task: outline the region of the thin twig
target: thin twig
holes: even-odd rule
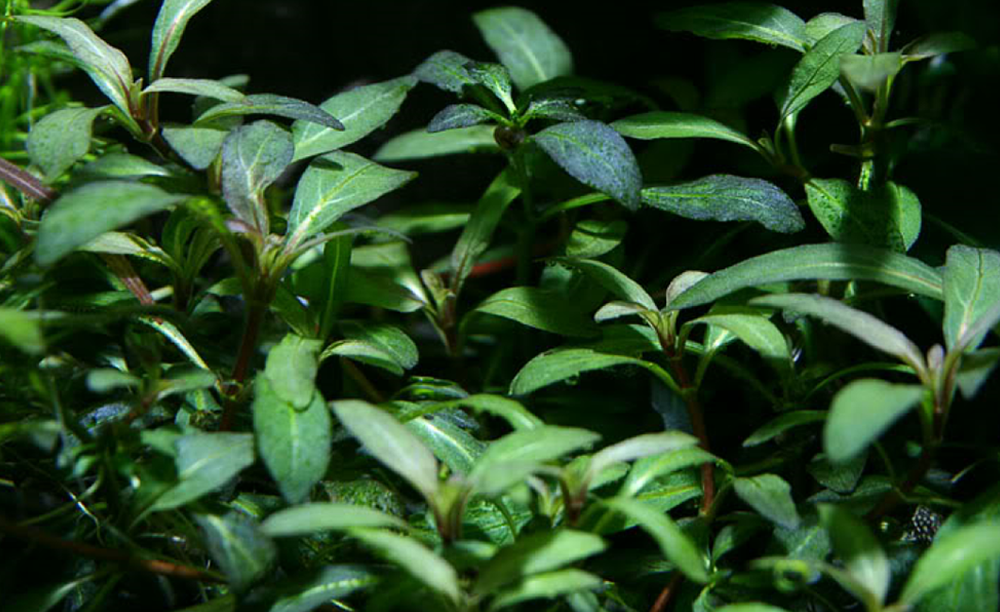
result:
[[[5,159],[0,158],[0,179],[12,186],[26,196],[39,201],[46,202],[54,200],[58,195],[56,191],[46,186],[36,177],[18,167]]]

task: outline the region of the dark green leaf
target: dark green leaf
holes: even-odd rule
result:
[[[855,596],[862,600],[868,609],[872,609],[883,604],[890,585],[890,568],[888,559],[880,544],[865,524],[848,510],[842,506],[823,504],[818,507],[822,525],[830,532],[834,551],[844,564],[844,569],[865,589],[861,592],[854,592]]]
[[[578,109],[578,105],[572,100],[556,98],[547,98],[543,99],[532,99],[527,108],[521,114],[522,121],[526,121],[532,119],[548,119],[558,121],[576,121],[586,119],[586,116]]]
[[[638,209],[642,179],[638,164],[631,150],[620,135],[606,124],[596,121],[587,120],[554,125],[534,135],[533,140],[561,167],[569,174],[586,185],[609,195],[631,210]]]
[[[663,138],[706,138],[724,140],[747,146],[757,151],[758,146],[754,141],[742,133],[714,119],[691,113],[655,111],[623,118],[614,122],[610,125],[623,136],[645,140]]]
[[[793,70],[786,85],[778,91],[777,98],[781,119],[798,112],[814,98],[832,86],[841,75],[841,57],[847,54],[852,54],[860,48],[865,35],[866,27],[863,22],[853,22],[831,32],[813,46],[799,61]]]
[[[634,365],[647,366],[647,362],[628,356],[602,353],[589,349],[557,349],[539,355],[532,359],[520,370],[511,383],[509,391],[511,395],[526,395],[546,386],[569,379],[573,379],[583,372],[605,369],[620,365]]]
[[[312,104],[293,98],[271,94],[251,94],[236,102],[226,102],[213,106],[199,116],[196,121],[196,125],[202,125],[208,123],[213,123],[228,117],[261,114],[272,115],[290,119],[311,122],[337,130],[344,130],[345,128],[338,119],[322,109]]]
[[[300,337],[294,334],[286,334],[280,343],[271,349],[267,358],[264,376],[268,379],[270,390],[277,398],[297,409],[305,409],[315,402],[314,397],[316,388],[315,379],[318,368],[318,356],[322,341]]]
[[[814,410],[802,410],[782,414],[756,430],[744,440],[743,446],[748,447],[760,445],[780,435],[791,428],[806,424],[821,422],[826,419],[826,412]]]
[[[513,587],[498,593],[487,610],[492,611],[502,609],[524,601],[542,598],[550,599],[558,596],[581,591],[598,590],[603,584],[603,579],[593,574],[577,569],[565,569],[527,577]]]
[[[270,515],[261,525],[261,531],[270,537],[289,537],[327,531],[340,531],[360,527],[388,527],[405,530],[407,525],[396,517],[372,508],[348,503],[308,503],[287,508]]]
[[[427,127],[427,133],[435,133],[455,129],[468,127],[490,122],[496,123],[502,121],[502,117],[490,110],[474,104],[453,104],[444,108],[433,117]]]
[[[756,312],[747,312],[746,309],[730,308],[723,309],[715,308],[709,314],[690,321],[688,325],[705,324],[722,328],[736,335],[740,340],[759,354],[781,373],[790,371],[792,360],[788,343],[784,335],[768,317]]]
[[[45,344],[38,320],[25,312],[4,307],[0,307],[0,337],[25,352],[31,354],[41,354],[45,349]]]
[[[181,38],[188,23],[193,16],[209,4],[211,0],[164,0],[153,28],[152,39],[152,46],[149,59],[149,78],[151,82],[155,82],[164,74],[167,63],[179,44]]]
[[[344,130],[336,130],[311,121],[298,120],[292,126],[295,149],[294,161],[326,153],[354,143],[384,125],[398,110],[417,80],[415,76],[405,76],[382,82],[358,87],[331,97],[320,105],[321,109],[338,118],[344,127]]]
[[[339,564],[323,566],[317,573],[311,573],[306,580],[297,579],[282,587],[281,593],[287,592],[290,594],[279,597],[267,612],[309,612],[328,603],[333,599],[344,597],[362,589],[375,586],[379,581],[379,576],[372,570],[360,565]],[[197,612],[210,612],[205,609]]]
[[[229,129],[220,129],[216,127],[201,127],[178,125],[164,125],[161,132],[164,138],[173,150],[196,170],[205,170],[217,157],[221,151],[224,142],[229,133]]]
[[[959,338],[963,336],[972,324],[988,312],[991,307],[1000,302],[1000,253],[987,249],[979,249],[962,245],[955,245],[948,250],[944,278],[945,309],[943,326],[946,345],[949,350],[954,348]],[[976,349],[983,342],[984,334],[978,334],[968,340],[963,350]]]
[[[391,139],[380,147],[373,156],[374,161],[391,162],[465,153],[484,152],[493,152],[499,149],[493,136],[494,126],[479,126],[465,127],[432,134],[423,129],[419,129],[404,133]]]
[[[32,127],[26,142],[27,151],[32,162],[41,168],[49,182],[57,178],[88,152],[91,142],[93,121],[110,107],[105,106],[97,108],[69,108],[56,111],[45,116]]]
[[[372,201],[400,187],[416,177],[416,173],[388,168],[375,163],[356,154],[338,151],[321,156],[313,161],[298,183],[288,221],[286,248],[292,250],[307,239],[322,232],[346,213]]]
[[[457,605],[461,596],[457,573],[445,560],[414,539],[388,532],[371,529],[352,529],[351,534],[376,551],[386,559],[398,565],[423,584],[447,597],[453,605]]]
[[[863,379],[852,382],[837,393],[832,402],[830,413],[824,428],[824,450],[831,461],[840,462],[848,460],[865,449],[896,421],[903,416],[920,401],[924,391],[922,386],[895,384],[876,379]]]
[[[986,561],[1000,557],[1000,525],[993,523],[980,523],[962,527],[937,539],[930,549],[921,556],[905,584],[899,598],[904,604],[913,605],[937,589],[947,585],[970,569]]]
[[[172,174],[169,169],[140,157],[124,153],[107,153],[79,169],[78,174],[84,176],[104,179],[127,178],[136,178],[152,176],[168,177]]]
[[[225,102],[241,102],[246,98],[245,94],[216,80],[188,78],[160,78],[143,90],[143,94],[170,92],[179,93],[195,96],[201,96]]]
[[[628,229],[628,224],[621,219],[608,221],[593,219],[585,219],[576,224],[567,241],[565,249],[567,256],[575,258],[597,258],[614,250],[622,241]]]
[[[739,603],[724,606],[720,608],[717,608],[715,612],[787,612],[786,609],[762,603]]]
[[[451,289],[456,295],[460,294],[464,282],[477,260],[487,249],[492,239],[493,234],[505,210],[521,193],[513,172],[505,169],[494,179],[478,202],[470,218],[452,251],[450,261],[452,269]]]
[[[835,243],[797,246],[754,257],[710,275],[682,293],[669,303],[669,309],[679,309],[702,305],[744,288],[792,280],[826,279],[831,280],[867,280],[877,282],[936,299],[943,299],[942,280],[940,273],[918,260],[885,250],[870,247]]]
[[[244,514],[233,511],[224,515],[196,514],[194,518],[204,532],[207,548],[213,560],[224,572],[233,590],[239,593],[266,577],[277,557],[277,549],[272,541],[262,533],[256,524]]]
[[[477,313],[503,317],[530,327],[566,336],[596,336],[598,331],[588,314],[570,301],[564,293],[540,289],[533,287],[509,287],[494,294],[479,304],[466,318]]]
[[[853,84],[859,88],[867,90],[874,91],[886,83],[888,79],[895,77],[903,67],[903,59],[901,53],[896,52],[873,55],[861,55],[855,54],[841,56],[840,72]]]
[[[802,52],[809,42],[803,20],[788,10],[776,5],[758,2],[731,2],[719,4],[692,7],[657,15],[655,24],[669,31],[688,31],[700,36],[715,39],[740,39],[787,47]]]
[[[977,46],[975,41],[964,33],[958,32],[944,32],[930,34],[915,40],[903,47],[902,52],[904,62],[920,60],[944,54],[969,50]]]
[[[863,452],[844,462],[835,464],[822,453],[816,455],[805,468],[819,484],[828,488],[837,493],[844,495],[849,495],[854,492],[860,480],[867,462],[868,452]]]
[[[263,191],[276,180],[290,163],[294,152],[291,136],[285,129],[269,121],[258,121],[235,129],[225,139],[222,149],[222,187],[224,197],[230,209],[236,217],[265,237],[269,232],[268,213]]]
[[[508,112],[512,114],[517,110],[512,97],[512,86],[510,74],[503,65],[485,62],[471,62],[464,67],[470,77],[490,91],[495,97],[503,103]]]
[[[748,478],[737,478],[734,482],[734,488],[738,497],[766,518],[787,529],[796,529],[799,525],[801,520],[797,511],[791,495],[791,487],[786,481],[774,474],[764,474]]]
[[[532,534],[521,538],[513,545],[503,548],[480,569],[473,591],[480,594],[494,593],[498,588],[531,575],[556,569],[602,552],[607,546],[598,535],[567,529],[560,529]]]
[[[425,60],[414,70],[413,75],[421,81],[433,84],[439,88],[453,93],[462,94],[467,88],[475,86],[477,82],[468,72],[465,67],[473,61],[467,57],[452,51],[444,50],[435,53]]]
[[[518,7],[500,7],[474,13],[473,20],[486,42],[509,70],[514,83],[523,91],[536,84],[572,73],[573,65],[571,53],[565,44],[534,12]]]
[[[872,50],[876,53],[883,53],[888,51],[890,40],[895,24],[898,0],[863,0],[864,13],[868,28],[875,44]]]
[[[637,283],[610,265],[596,260],[573,258],[554,258],[554,261],[561,263],[581,272],[586,276],[599,284],[616,297],[628,302],[638,304],[651,311],[657,310],[656,304],[646,291]]]
[[[149,184],[121,181],[101,181],[87,184],[60,197],[46,212],[39,226],[35,257],[39,265],[49,265],[105,232],[117,229],[153,213],[161,211],[187,198],[186,195],[169,193]]]
[[[176,441],[176,452],[177,484],[157,499],[150,509],[154,511],[176,508],[196,499],[226,484],[241,471],[254,462],[254,444],[253,435],[241,433],[204,433],[198,432],[185,435]]]

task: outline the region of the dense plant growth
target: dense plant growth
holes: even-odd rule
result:
[[[724,112],[683,79],[662,80],[656,93],[575,74],[572,48],[531,10],[508,6],[473,13],[472,20],[495,59],[441,49],[406,74],[338,93],[321,104],[255,90],[252,77],[171,77],[170,63],[188,24],[211,0],[164,0],[154,25],[148,61],[137,65],[102,37],[121,1],[88,22],[71,15],[85,3],[67,0],[43,10],[24,0],[5,1],[0,126],[0,606],[5,610],[497,610],[864,610],[990,611],[1000,606],[1000,489],[986,486],[998,473],[995,429],[967,444],[949,423],[954,412],[979,411],[999,355],[1000,255],[939,220],[934,228],[954,246],[921,258],[910,251],[944,201],[923,201],[893,174],[906,156],[948,133],[948,125],[901,113],[897,92],[932,86],[934,70],[977,43],[955,31],[896,41],[896,1],[866,0],[850,14],[821,13],[806,20],[774,4],[738,2],[683,8],[649,17],[668,35],[751,41],[770,47],[740,68],[753,76],[734,85]],[[497,172],[475,203],[417,200],[408,194],[425,158],[470,155]],[[438,88],[454,98],[418,130],[392,135],[369,158],[349,150],[402,112],[414,88]],[[854,142],[798,143],[818,98],[855,121]],[[685,169],[692,141],[741,161],[700,176]],[[84,72],[107,100],[100,107],[74,102],[58,78],[75,70]],[[769,129],[748,128],[739,109],[771,96]],[[167,96],[191,100],[187,122],[165,120]],[[700,248],[673,248],[672,223],[703,238]]]

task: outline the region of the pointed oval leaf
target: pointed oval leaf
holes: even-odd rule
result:
[[[912,191],[890,182],[879,188],[869,191],[862,191],[847,181],[839,179],[811,179],[806,185],[807,198],[810,208],[832,238],[842,242],[861,243],[890,248],[899,252],[906,252],[915,241],[920,231],[920,201]]]
[[[39,265],[47,266],[106,232],[118,229],[150,214],[164,210],[177,203],[187,199],[188,195],[168,193],[153,185],[138,182],[118,181],[102,181],[87,184],[62,196],[47,210],[40,223],[35,253],[35,258]]]
[[[503,103],[508,112],[512,114],[517,110],[512,97],[512,86],[510,74],[505,66],[499,64],[484,62],[471,62],[464,67],[471,78],[489,91],[499,100]]]
[[[607,547],[603,539],[594,534],[567,529],[540,532],[520,538],[512,545],[503,548],[486,563],[480,569],[473,591],[480,594],[491,594],[498,588],[531,575],[550,571],[600,553]]]
[[[617,497],[600,502],[612,509],[623,514],[636,523],[656,541],[667,560],[671,561],[686,577],[700,584],[705,584],[709,579],[705,558],[693,541],[665,514],[644,503],[634,499],[622,497]]]
[[[175,445],[177,453],[175,461],[178,473],[178,482],[157,499],[151,507],[152,511],[172,509],[181,506],[223,486],[244,469],[254,463],[254,440],[252,434],[236,433],[206,433],[198,432],[185,435],[178,439]]]
[[[164,0],[152,30],[152,44],[149,62],[149,75],[150,81],[155,82],[163,75],[168,61],[178,46],[185,29],[190,19],[212,1],[210,0]]]
[[[388,413],[363,401],[355,400],[343,400],[332,403],[333,409],[341,423],[382,463],[405,479],[428,500],[434,499],[439,486],[437,473],[438,465],[432,453],[403,425]]]
[[[437,459],[446,465],[453,473],[465,475],[469,473],[475,461],[479,458],[486,448],[486,444],[476,438],[452,421],[445,418],[433,415],[425,415],[405,422],[405,427],[422,441],[426,447],[430,449]]]
[[[204,532],[206,547],[213,560],[224,572],[234,592],[243,592],[255,583],[265,578],[277,559],[277,549],[275,545],[248,516],[235,511],[231,511],[224,515],[195,514],[194,518]]]
[[[271,349],[266,360],[264,375],[268,380],[270,391],[282,401],[298,409],[304,409],[314,403],[315,379],[318,368],[318,358],[321,341],[313,339],[309,339],[293,334],[287,334],[280,343]]]
[[[208,168],[221,152],[224,142],[229,133],[229,129],[221,129],[217,127],[198,127],[183,125],[164,125],[161,130],[162,135],[169,145],[181,158],[195,169],[204,170]]]
[[[1000,360],[1000,348],[993,347],[969,352],[963,355],[956,376],[956,383],[964,399],[970,400],[977,394],[982,386],[993,372]]]
[[[4,307],[0,307],[0,338],[4,339],[23,351],[30,354],[40,354],[46,349],[39,321],[25,312]]]
[[[501,116],[494,112],[475,104],[454,104],[445,107],[432,118],[427,127],[427,133],[435,133],[449,130],[469,127],[491,122],[495,123],[503,121]]]
[[[760,297],[751,300],[751,304],[768,306],[790,310],[799,313],[812,315],[856,337],[874,348],[895,356],[912,367],[920,375],[926,368],[923,357],[918,347],[900,331],[868,313],[848,306],[837,300],[823,296],[811,294],[785,294]]]
[[[944,275],[944,332],[947,348],[952,349],[969,328],[993,306],[1000,301],[1000,252],[988,249],[979,249],[962,245],[955,245],[948,250]],[[980,334],[969,339],[964,350],[979,348],[985,335]]]
[[[759,2],[730,2],[719,4],[698,6],[656,15],[656,25],[669,31],[687,31],[703,37],[715,39],[740,39],[787,47],[802,52],[810,42],[805,32],[805,22],[789,10],[776,5]]]
[[[764,180],[719,174],[689,182],[666,186],[646,187],[641,193],[643,204],[687,218],[698,220],[733,221],[755,221],[772,231],[783,233],[793,233],[804,229],[805,223],[795,203],[777,186]]]
[[[392,355],[388,353],[382,348],[364,340],[347,339],[331,343],[321,354],[319,358],[321,362],[335,356],[349,359],[386,370],[397,376],[402,376],[405,372],[403,368]]]
[[[479,200],[451,253],[450,261],[452,269],[451,287],[454,293],[460,294],[463,284],[479,257],[486,251],[503,214],[511,203],[522,193],[513,171],[504,170],[493,180]]]
[[[712,462],[725,464],[712,454],[696,446],[692,446],[663,453],[659,455],[644,457],[635,462],[619,492],[619,496],[632,497],[640,494],[652,483],[662,476],[666,476],[683,469]],[[701,492],[700,487],[694,496],[699,496]]]
[[[973,49],[977,46],[976,41],[964,33],[958,32],[944,32],[940,33],[933,33],[915,40],[903,47],[902,52],[904,61],[908,62],[925,59],[939,55]]]
[[[634,155],[622,137],[608,125],[597,121],[585,120],[554,125],[535,134],[532,138],[552,159],[570,175],[583,183],[612,197],[632,211],[639,207],[642,178],[639,167]]]
[[[44,173],[47,181],[51,181],[59,176],[86,154],[90,149],[93,121],[111,107],[105,106],[97,108],[71,108],[59,110],[44,116],[29,132],[26,144],[28,154],[32,162],[40,167]]]
[[[382,82],[358,87],[331,97],[321,104],[320,108],[340,120],[345,129],[341,131],[310,121],[296,121],[292,127],[295,149],[293,162],[342,148],[359,140],[382,126],[395,115],[417,81],[416,76],[405,76]]]
[[[863,55],[855,54],[845,55],[840,58],[840,69],[842,74],[853,84],[859,88],[870,91],[874,91],[900,72],[904,64],[903,57],[900,52],[892,52],[873,55]]]
[[[638,304],[649,310],[657,310],[656,304],[646,291],[637,283],[613,267],[605,263],[590,259],[563,257],[557,257],[552,260],[561,263],[581,272],[599,284],[614,295],[622,300]]]
[[[743,447],[750,447],[762,444],[780,435],[791,428],[812,423],[823,422],[827,416],[826,411],[810,410],[800,410],[782,414],[759,428],[744,440]]]
[[[400,187],[416,177],[416,173],[387,168],[355,154],[337,151],[322,156],[313,161],[297,184],[292,208],[288,216],[287,248],[293,249],[307,239],[323,231],[346,213],[372,201]]]
[[[407,529],[407,523],[394,516],[369,507],[345,503],[308,503],[280,510],[270,515],[261,525],[262,532],[272,537],[288,537],[328,531],[339,531],[362,527],[368,528],[387,527],[403,530]]]
[[[449,408],[454,407],[468,407],[479,413],[486,412],[506,420],[511,427],[516,430],[534,429],[544,425],[543,421],[531,413],[518,402],[502,396],[486,394],[479,394],[445,403],[443,407]]]
[[[844,507],[827,504],[821,504],[818,508],[822,524],[830,534],[835,553],[844,564],[844,569],[874,597],[876,604],[880,605],[884,603],[890,584],[890,568],[888,559],[880,544],[865,524]],[[866,593],[855,593],[863,601],[867,600]]]
[[[432,84],[443,90],[458,94],[462,94],[467,87],[471,87],[477,84],[476,80],[471,77],[465,67],[473,61],[471,59],[459,53],[448,50],[443,50],[435,53],[422,62],[414,71],[413,75],[421,81]]]
[[[125,153],[108,153],[80,168],[79,173],[85,176],[104,179],[127,178],[138,178],[150,176],[168,177],[172,175],[169,169],[138,156]]]
[[[841,56],[852,54],[860,48],[866,32],[866,25],[862,22],[853,22],[832,31],[814,45],[798,62],[792,72],[787,83],[778,91],[777,98],[781,119],[800,111],[814,98],[832,86],[840,76]]]
[[[645,367],[644,361],[628,356],[602,353],[589,349],[558,349],[538,355],[530,360],[517,374],[511,383],[509,391],[511,395],[526,395],[546,386],[575,377],[584,372],[605,369],[621,365],[639,365]]]
[[[245,94],[216,80],[191,78],[160,78],[143,90],[143,94],[170,92],[205,97],[226,102],[240,102],[247,98]]]
[[[331,601],[377,585],[381,579],[374,568],[352,564],[325,565],[317,571],[309,572],[306,579],[293,579],[283,584],[278,598],[267,612],[310,612]],[[235,612],[235,610],[226,609],[215,612]],[[214,612],[204,609],[199,612]],[[225,598],[216,598],[213,602]]]
[[[567,336],[584,337],[597,335],[599,331],[586,312],[582,310],[563,293],[530,287],[509,287],[498,292],[487,298],[468,314],[463,323],[476,313],[502,317],[536,329]]]
[[[272,94],[252,94],[243,96],[242,100],[231,102],[226,102],[213,106],[199,116],[196,121],[195,125],[203,125],[217,122],[222,119],[230,117],[258,114],[272,115],[295,120],[308,121],[337,130],[345,130],[343,124],[329,113],[314,105],[298,99]]]
[[[835,30],[846,25],[857,22],[858,19],[834,12],[824,12],[813,17],[806,22],[805,31],[809,38],[815,41],[819,41]]]
[[[332,436],[331,421],[328,409],[318,391],[312,388],[311,401],[303,407],[297,407],[284,400],[273,388],[272,379],[266,374],[256,379],[254,400],[252,406],[255,432],[260,455],[286,501],[293,504],[300,503],[307,499],[312,488],[325,474],[329,461]]]
[[[397,565],[423,584],[448,598],[452,604],[457,606],[461,596],[458,576],[453,567],[445,560],[421,544],[415,539],[380,530],[359,528],[350,531],[351,535],[360,540],[389,561]]]
[[[895,24],[898,0],[864,0],[863,3],[865,19],[875,43],[874,53],[886,52],[889,47],[890,38]]]
[[[429,133],[424,129],[417,129],[392,138],[378,149],[373,156],[374,161],[391,162],[427,158],[464,153],[491,152],[500,151],[494,137],[494,126],[479,125],[465,128],[459,128],[436,133]]]
[[[831,462],[847,461],[865,449],[895,422],[919,402],[924,392],[922,386],[895,384],[876,379],[863,379],[852,382],[839,391],[833,399],[823,434],[824,451]]]
[[[585,571],[571,568],[530,576],[511,588],[507,589],[496,594],[488,609],[490,612],[506,608],[524,601],[543,598],[550,599],[560,596],[583,591],[591,591],[596,590],[603,586],[604,582],[600,577]]]
[[[479,457],[470,474],[470,479],[475,479],[485,475],[494,470],[495,466],[502,464],[527,463],[542,463],[554,460],[573,451],[587,448],[601,438],[600,434],[585,429],[568,427],[544,425],[533,429],[518,430],[492,442],[484,453]]]
[[[365,341],[380,348],[387,354],[392,356],[393,360],[405,369],[411,369],[417,365],[419,357],[417,346],[407,334],[396,326],[386,323],[351,321],[342,321],[340,325],[341,332],[348,338]]]
[[[586,219],[577,223],[569,237],[565,246],[567,256],[575,258],[585,258],[592,259],[607,254],[619,246],[628,230],[628,223],[623,220],[619,219],[609,221],[593,219]]]
[[[969,569],[987,560],[1000,557],[1000,525],[990,522],[962,527],[938,539],[920,558],[906,582],[900,595],[900,601],[906,604],[913,605],[928,594],[956,579]]]
[[[942,278],[939,272],[918,260],[885,250],[861,245],[832,243],[800,246],[773,252],[752,258],[710,275],[683,292],[670,302],[669,309],[679,309],[702,305],[744,288],[792,280],[826,279],[831,280],[865,280],[874,281],[936,299],[943,299]]]
[[[609,446],[602,449],[591,457],[584,480],[587,484],[605,469],[617,462],[626,462],[652,455],[656,455],[693,447],[698,445],[698,439],[689,434],[677,430],[638,435]]]
[[[611,127],[626,137],[645,140],[664,138],[668,139],[679,138],[706,138],[723,140],[743,145],[757,150],[758,146],[754,141],[742,133],[714,119],[691,113],[659,111],[655,111],[623,118],[612,123]]]
[[[36,16],[17,16],[16,20],[31,24],[56,34],[65,42],[84,70],[107,97],[127,116],[131,116],[129,100],[129,93],[133,83],[132,71],[127,57],[118,49],[110,45],[100,38],[83,22],[75,18],[61,18],[38,15]]]
[[[764,474],[749,478],[737,478],[734,482],[734,488],[738,497],[767,519],[787,529],[796,529],[799,525],[801,520],[791,495],[791,487],[786,481],[774,474]]]
[[[791,353],[785,336],[769,318],[758,313],[751,313],[722,309],[691,321],[689,324],[704,324],[716,326],[733,333],[744,343],[758,353],[780,372],[788,372],[791,366]]]
[[[291,161],[294,150],[291,137],[287,130],[269,121],[259,121],[234,129],[225,139],[222,150],[222,187],[225,200],[235,216],[257,230],[264,236],[269,233],[268,214],[264,200],[264,190],[278,178]]]
[[[568,75],[573,72],[573,61],[570,51],[563,41],[534,12],[518,7],[501,7],[478,12],[473,15],[473,20],[486,42],[508,69],[515,84],[523,91],[536,84],[551,80],[556,77]]]

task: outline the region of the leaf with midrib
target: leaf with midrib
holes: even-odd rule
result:
[[[451,288],[455,294],[460,294],[463,284],[478,259],[487,249],[503,214],[507,208],[522,192],[512,171],[505,169],[497,175],[480,198],[453,249],[450,258],[452,271]]]
[[[879,379],[860,379],[849,383],[834,396],[823,432],[824,451],[831,462],[838,463],[847,461],[859,454],[887,430],[890,426],[913,408],[920,400],[924,393],[923,386],[890,383]]]
[[[827,504],[823,504],[818,507],[822,524],[830,534],[836,555],[843,561],[845,570],[859,583],[864,587],[866,592],[854,594],[864,600],[864,595],[873,595],[876,601],[870,603],[883,604],[889,588],[890,578],[890,568],[888,559],[880,544],[865,524],[843,507]]]
[[[781,120],[801,110],[814,98],[832,86],[840,76],[840,58],[845,55],[854,53],[861,45],[867,28],[863,22],[854,22],[841,27],[831,32],[813,46],[799,61],[793,70],[784,89],[779,92],[778,98]]]
[[[615,268],[603,262],[591,259],[564,257],[557,257],[552,260],[561,263],[579,271],[599,284],[618,298],[630,302],[638,304],[651,311],[657,310],[656,304],[646,291],[637,283]]]
[[[792,12],[777,5],[758,2],[731,2],[719,4],[692,7],[657,15],[655,21],[656,25],[669,31],[688,31],[700,36],[715,39],[741,39],[783,46],[802,52],[810,42],[806,34],[804,21]]]
[[[33,163],[41,167],[48,183],[56,178],[69,168],[89,151],[92,137],[92,127],[96,118],[112,107],[103,106],[96,108],[71,108],[58,110],[45,116],[32,127],[25,142],[27,151]]]
[[[947,584],[961,575],[965,571],[987,560],[1000,557],[1000,526],[994,522],[985,522],[960,528],[937,540],[919,559],[906,582],[900,595],[900,601],[906,604],[913,605],[929,593]]]
[[[947,346],[950,350],[969,328],[993,306],[1000,301],[1000,252],[988,249],[979,249],[962,245],[955,245],[948,249],[944,277],[944,333]],[[977,349],[985,336],[978,335],[970,339],[964,350]]]
[[[376,161],[391,162],[442,156],[464,153],[485,152],[495,152],[500,149],[494,138],[494,126],[486,125],[480,125],[464,128],[458,128],[430,134],[424,129],[418,129],[398,135],[382,145],[372,157]]]
[[[170,58],[178,46],[181,38],[188,23],[192,17],[209,4],[212,0],[164,0],[152,31],[152,46],[149,61],[149,77],[153,83],[162,76]]]
[[[511,383],[509,391],[511,395],[526,395],[551,384],[572,378],[584,372],[605,369],[621,365],[636,365],[647,367],[648,363],[630,356],[601,353],[590,349],[558,349],[538,355],[530,360],[517,374]]]
[[[567,296],[563,293],[531,287],[509,287],[494,294],[483,301],[463,319],[463,325],[467,325],[475,314],[488,314],[505,318],[530,327],[566,336],[582,337],[595,336],[600,332],[586,312],[568,300]]]
[[[572,73],[573,69],[572,55],[565,44],[534,12],[518,7],[501,7],[474,13],[472,19],[486,42],[509,70],[514,83],[523,91],[536,84]]]
[[[361,527],[389,527],[404,530],[408,527],[406,523],[394,516],[369,507],[346,503],[308,503],[294,506],[280,510],[268,516],[261,525],[261,531],[272,537],[287,537],[327,531],[339,531]]]
[[[738,497],[767,519],[787,529],[795,529],[800,525],[801,520],[791,495],[791,487],[785,480],[774,474],[763,474],[753,477],[742,477],[734,480],[734,489]]]
[[[345,129],[338,119],[322,109],[312,104],[298,99],[272,94],[252,94],[244,96],[241,101],[226,102],[213,106],[196,118],[195,125],[209,124],[228,117],[260,114],[273,115],[290,119],[313,122],[332,129],[341,130]]]
[[[567,529],[540,532],[519,538],[515,544],[503,548],[480,569],[474,588],[474,592],[484,594],[492,593],[498,588],[527,576],[556,569],[601,552],[607,547],[602,538],[594,534]]]
[[[149,510],[153,511],[170,509],[180,506],[224,485],[241,471],[254,462],[253,435],[241,433],[206,433],[198,432],[182,436],[176,443],[177,454],[176,463],[178,473],[177,484],[157,499]]]
[[[266,236],[269,231],[268,215],[263,198],[264,190],[278,178],[291,161],[294,150],[290,134],[283,128],[269,121],[262,120],[232,130],[223,142],[222,155],[222,190],[226,202],[236,217]]]
[[[423,584],[446,596],[452,604],[457,605],[461,595],[458,576],[454,568],[445,560],[414,539],[389,532],[367,528],[359,528],[350,530],[351,535],[377,551],[381,556],[398,565]]]
[[[611,127],[624,136],[643,140],[663,138],[707,138],[723,140],[743,145],[755,150],[759,148],[754,141],[742,133],[716,120],[692,113],[660,111],[655,111],[623,118],[611,123]]]

